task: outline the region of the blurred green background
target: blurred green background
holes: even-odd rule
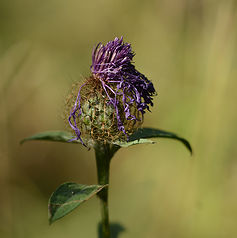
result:
[[[70,89],[72,83],[90,75],[91,53],[93,46],[99,42],[105,43],[117,36],[124,36],[124,40],[131,43],[136,55],[134,59],[137,69],[146,75],[154,84],[158,92],[152,112],[146,114],[144,125],[175,132],[189,140],[194,148],[194,154],[191,158],[187,150],[178,142],[166,140],[157,140],[157,145],[143,145],[120,150],[115,156],[111,165],[110,215],[111,222],[119,222],[127,229],[118,237],[154,238],[233,238],[237,237],[237,148],[236,144],[237,126],[236,96],[237,80],[237,1],[225,0],[123,0],[119,1],[103,0],[94,1],[58,0],[0,0],[0,189],[0,237],[12,238],[97,237],[97,224],[100,219],[99,201],[94,197],[69,215],[49,227],[47,219],[47,202],[50,195],[62,182],[71,181],[86,184],[96,184],[96,171],[93,151],[77,145],[41,142],[30,142],[21,147],[18,142],[23,138],[38,132],[48,130],[64,130],[65,126],[63,121],[64,99]]]

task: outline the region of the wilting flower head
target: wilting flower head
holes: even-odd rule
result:
[[[75,140],[80,140],[84,145],[84,140],[89,141],[87,140],[110,142],[127,139],[143,122],[143,116],[146,110],[149,110],[149,106],[153,106],[152,98],[156,93],[152,83],[142,74],[136,70],[132,62],[134,55],[130,44],[123,42],[123,38],[120,39],[116,38],[105,45],[99,43],[92,52],[92,61],[91,70],[92,74],[81,87],[76,88],[76,95],[74,90],[72,101],[71,108],[68,120],[70,126],[76,134]]]

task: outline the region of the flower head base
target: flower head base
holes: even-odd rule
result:
[[[84,135],[88,135],[93,140],[97,140],[106,142],[110,142],[115,140],[128,139],[130,134],[142,123],[145,110],[149,110],[149,106],[153,106],[152,98],[156,93],[152,83],[144,75],[137,71],[132,63],[134,55],[129,44],[123,43],[123,39],[114,38],[116,40],[108,42],[104,47],[100,42],[93,51],[92,58],[92,64],[91,69],[92,75],[78,90],[76,98],[68,120],[71,127],[75,132],[78,139],[84,144]]]

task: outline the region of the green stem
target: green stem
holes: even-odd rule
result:
[[[96,163],[97,167],[97,173],[98,183],[101,185],[109,185],[109,179],[110,161],[113,155],[118,149],[119,147],[114,146],[109,144],[100,143],[98,142],[95,146]],[[101,220],[102,230],[102,238],[110,238],[110,232],[109,217],[108,198],[108,194],[109,188],[108,186],[98,193],[98,197],[100,198],[101,208],[102,222]]]

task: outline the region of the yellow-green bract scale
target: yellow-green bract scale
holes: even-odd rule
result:
[[[87,130],[95,129],[100,130],[110,130],[113,125],[115,121],[114,115],[115,111],[113,106],[108,104],[103,100],[98,100],[98,94],[93,97],[88,99],[89,100],[82,101],[81,106],[81,114],[79,118],[80,122],[80,124],[84,124]]]

